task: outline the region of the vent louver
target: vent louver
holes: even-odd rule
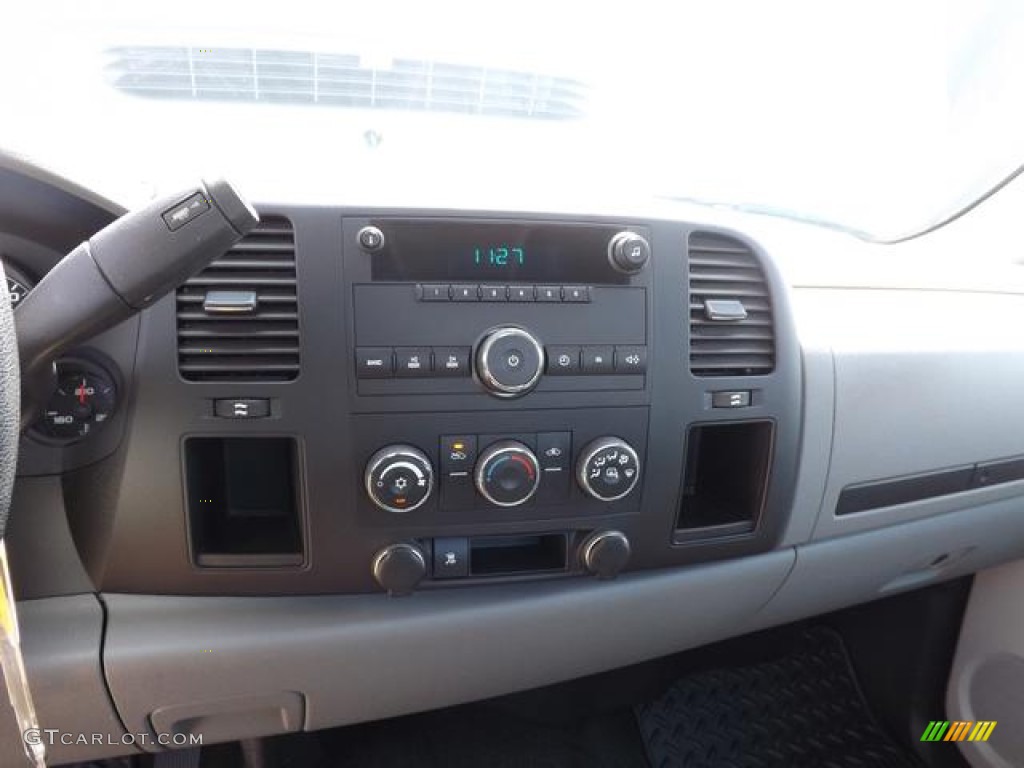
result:
[[[295,379],[299,372],[299,334],[294,235],[292,224],[285,218],[264,216],[260,224],[228,251],[177,290],[178,367],[183,378],[192,381],[283,381]]]
[[[692,233],[689,239],[689,295],[690,371],[697,376],[757,375],[769,373],[774,369],[775,347],[771,301],[765,275],[756,257],[749,247],[732,238],[710,233]]]

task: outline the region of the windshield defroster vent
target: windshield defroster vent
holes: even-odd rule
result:
[[[265,216],[259,225],[228,251],[177,290],[178,367],[183,378],[192,381],[285,381],[295,379],[299,372],[299,334],[295,251],[293,227],[286,218]]]
[[[240,48],[198,48],[167,46],[121,46],[108,49],[107,76],[114,88],[128,94],[165,100],[248,102],[271,104],[304,104],[326,107],[452,113],[546,120],[576,119],[585,115],[588,87],[573,78],[528,71],[501,69],[414,58],[399,58],[387,61],[369,61],[356,54]]]
[[[749,247],[735,239],[711,233],[691,233],[689,240],[689,295],[690,371],[697,376],[765,375],[774,369],[775,349],[771,300],[764,273],[756,257]]]

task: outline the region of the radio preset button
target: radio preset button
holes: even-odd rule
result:
[[[451,300],[457,302],[474,302],[479,300],[479,285],[468,285],[458,284],[451,286]]]
[[[552,375],[575,375],[580,373],[580,360],[581,348],[577,346],[547,346],[547,374]]]
[[[433,354],[434,366],[433,375],[440,377],[463,377],[470,375],[470,355],[471,349],[467,347],[433,347]]]
[[[484,285],[480,287],[480,297],[482,301],[491,302],[502,302],[507,301],[508,295],[508,287],[503,285]]]
[[[509,286],[509,301],[516,302],[531,302],[535,301],[534,286]]]
[[[588,303],[591,299],[590,294],[590,290],[588,286],[562,286],[562,298],[564,302],[573,303]]]
[[[446,302],[450,300],[450,286],[446,284],[425,284],[417,286],[417,297],[423,301],[441,301]]]
[[[612,346],[584,346],[582,352],[582,371],[586,374],[607,374],[613,372],[613,359],[614,351]]]
[[[641,374],[646,372],[647,364],[647,348],[644,346],[616,346],[614,352],[614,366],[617,373],[630,373]]]
[[[361,347],[356,349],[356,369],[357,377],[363,379],[390,378],[394,375],[393,349],[389,348]]]
[[[561,286],[536,286],[536,302],[562,302],[561,290]]]
[[[400,377],[423,377],[431,375],[431,349],[427,347],[402,347],[395,350],[397,361],[396,373]]]

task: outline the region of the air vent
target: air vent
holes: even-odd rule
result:
[[[123,93],[164,100],[239,101],[272,104],[306,104],[324,107],[373,109],[472,114],[545,120],[575,119],[585,115],[588,88],[576,79],[542,73],[471,66],[454,62],[397,58],[384,63],[366,60],[357,54],[241,48],[198,48],[163,46],[124,46],[108,49],[107,77],[112,86]]]
[[[263,217],[261,223],[227,252],[185,283],[177,292],[178,365],[181,376],[190,381],[283,381],[295,379],[299,371],[299,340],[294,235],[291,223],[282,217]]]
[[[775,352],[771,302],[767,283],[759,262],[749,247],[734,239],[710,233],[692,233],[689,243],[690,370],[696,376],[764,375],[774,370]]]

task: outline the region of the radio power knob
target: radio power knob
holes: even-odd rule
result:
[[[373,558],[372,571],[374,578],[380,586],[393,596],[410,594],[425,576],[427,571],[426,559],[420,549],[408,543],[399,543],[384,547]]]
[[[610,263],[616,270],[628,274],[634,274],[639,272],[646,266],[651,254],[650,245],[644,237],[631,231],[625,231],[617,234],[609,241],[608,254]]]
[[[595,532],[586,539],[580,549],[582,563],[586,570],[601,579],[611,579],[616,577],[628,562],[631,552],[629,540],[622,532],[614,530]]]
[[[545,355],[543,347],[536,337],[524,329],[514,326],[504,326],[490,330],[479,344],[476,353],[476,370],[479,381],[490,393],[498,397],[509,398],[524,395],[536,386],[544,369]]]

